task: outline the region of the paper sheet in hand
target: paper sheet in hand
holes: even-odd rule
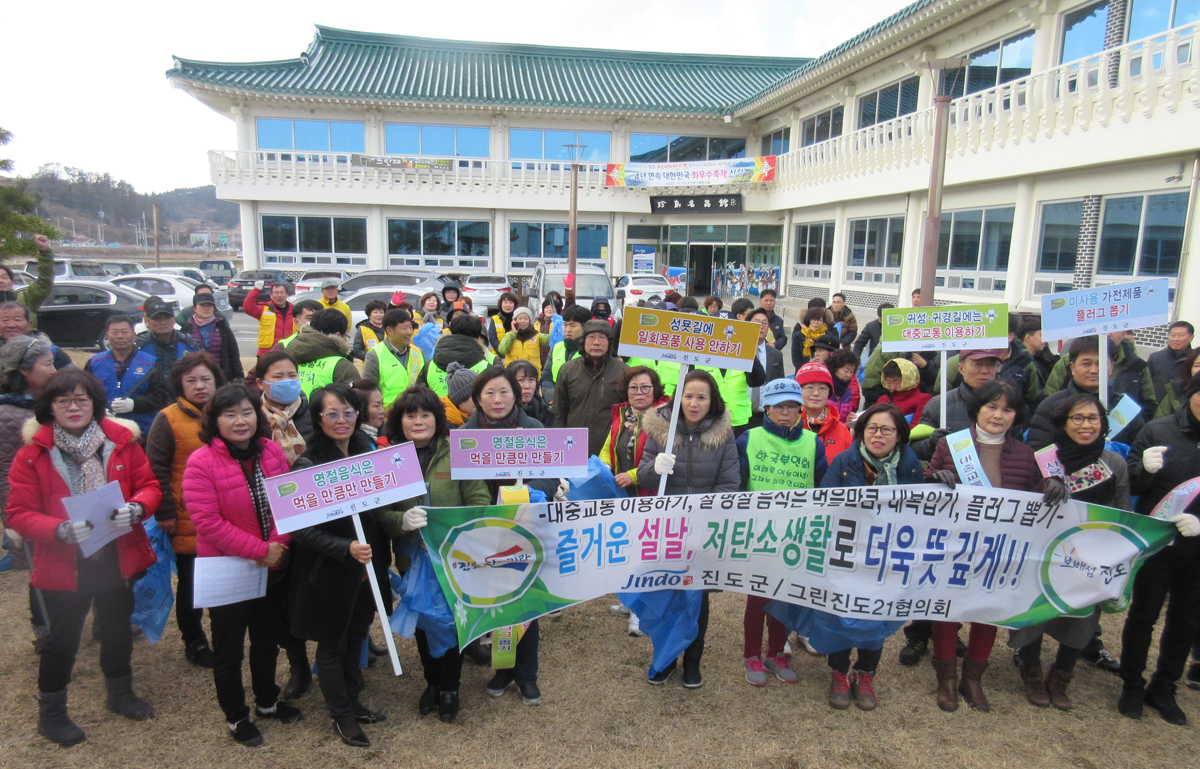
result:
[[[98,551],[105,545],[119,537],[130,532],[131,528],[115,526],[110,519],[113,511],[123,506],[125,502],[119,483],[114,481],[96,490],[86,494],[64,498],[63,503],[70,520],[74,522],[91,522],[94,527],[91,536],[78,546],[85,557],[89,557]]]
[[[254,561],[230,556],[197,558],[195,564],[194,587],[194,608],[201,608],[226,605],[265,596],[267,582],[268,568],[257,566]]]

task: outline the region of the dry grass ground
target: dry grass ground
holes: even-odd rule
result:
[[[464,670],[461,717],[451,726],[417,714],[416,703],[424,686],[414,643],[398,639],[405,675],[395,679],[384,659],[366,672],[365,704],[388,715],[388,722],[366,728],[374,746],[367,750],[348,749],[334,736],[317,690],[298,700],[306,719],[292,726],[264,723],[265,746],[255,749],[240,748],[226,735],[209,672],[188,665],[174,623],[157,646],[137,640],[133,660],[137,691],[156,706],[158,718],[139,724],[106,712],[96,644],[84,641],[70,691],[72,715],[89,736],[86,743],[66,751],[51,745],[36,733],[36,655],[32,652],[26,609],[25,572],[0,576],[0,598],[7,609],[0,618],[0,765],[7,767],[211,767],[389,766],[456,767],[759,767],[777,769],[848,767],[907,769],[918,767],[1195,767],[1198,745],[1196,729],[1168,726],[1152,710],[1141,723],[1124,719],[1114,710],[1120,681],[1082,662],[1071,690],[1077,709],[1067,714],[1028,706],[1007,649],[998,643],[985,683],[994,710],[989,716],[972,712],[942,713],[934,705],[934,675],[927,662],[910,669],[897,664],[898,636],[888,642],[880,675],[881,706],[876,712],[833,711],[824,703],[829,674],[824,660],[799,654],[791,662],[800,682],[753,688],[744,682],[741,661],[743,596],[714,594],[702,690],[684,691],[677,676],[663,689],[646,685],[649,641],[626,636],[624,620],[608,615],[608,598],[569,608],[560,620],[542,620],[541,707],[526,707],[512,691],[496,701],[482,691],[490,671],[467,663]],[[1184,690],[1179,697],[1185,710],[1200,720],[1200,695]],[[1120,617],[1104,618],[1109,647],[1119,647]],[[281,657],[279,680],[286,679],[286,664]]]

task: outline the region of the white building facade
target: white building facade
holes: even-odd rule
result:
[[[921,0],[815,60],[657,54],[431,40],[319,28],[310,49],[298,59],[237,65],[176,59],[171,82],[236,122],[238,147],[209,153],[217,195],[241,205],[245,266],[276,265],[293,271],[326,264],[345,268],[430,267],[446,272],[495,271],[519,281],[539,259],[566,256],[570,147],[581,146],[579,254],[616,275],[633,270],[633,246],[656,252],[657,267],[684,268],[691,293],[711,292],[715,267],[742,265],[778,271],[781,293],[802,299],[841,291],[859,308],[906,301],[918,282],[934,129],[932,99],[939,90],[952,96],[937,291],[938,302],[1007,302],[1013,310],[1037,312],[1044,293],[1153,277],[1168,277],[1178,307],[1200,307],[1200,270],[1188,257],[1200,244],[1200,228],[1194,226],[1200,132],[1200,0]],[[681,162],[778,154],[774,182],[666,189],[606,186],[605,163]],[[741,195],[740,213],[652,213],[650,196],[661,195]],[[938,59],[968,57],[970,66],[937,75]]]

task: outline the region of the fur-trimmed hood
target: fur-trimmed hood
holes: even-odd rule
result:
[[[692,434],[699,435],[702,448],[713,451],[729,440],[733,434],[730,414],[727,409],[720,417],[703,419],[695,428],[691,427],[681,415],[677,426],[676,437],[676,449],[684,438]],[[644,419],[643,426],[647,433],[661,446],[665,446],[668,435],[672,408],[671,403],[649,412]]]
[[[101,422],[101,427],[105,433],[107,438],[119,446],[139,439],[141,435],[141,429],[139,425],[131,420],[111,417],[106,417]],[[52,425],[42,425],[35,419],[28,419],[22,427],[23,442],[28,445],[36,442],[46,448],[52,447],[54,442]]]

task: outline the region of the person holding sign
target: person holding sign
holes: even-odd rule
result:
[[[1129,478],[1125,460],[1117,453],[1105,449],[1105,436],[1109,429],[1106,411],[1092,394],[1076,393],[1066,398],[1052,416],[1054,431],[1053,455],[1056,465],[1043,465],[1043,474],[1057,474],[1065,480],[1072,499],[1126,510],[1130,509]],[[1018,658],[1027,699],[1033,706],[1072,710],[1072,703],[1066,692],[1076,663],[1087,646],[1099,646],[1099,622],[1100,610],[1097,606],[1092,615],[1085,617],[1063,616],[1046,623],[1009,632],[1009,646],[1018,650]],[[1048,633],[1059,642],[1059,649],[1048,674],[1043,678],[1041,654],[1043,636]]]
[[[406,538],[404,549],[410,552],[425,547],[417,532],[427,524],[428,514],[424,507],[481,507],[490,504],[492,497],[484,480],[451,480],[449,428],[441,400],[427,387],[416,385],[402,393],[389,412],[385,433],[393,444],[409,441],[413,443],[429,490],[428,499],[414,498],[377,512],[379,522],[389,536]],[[417,628],[414,633],[427,686],[419,701],[419,711],[422,716],[438,710],[439,719],[446,723],[453,722],[459,713],[459,693],[463,656],[457,645],[450,646],[441,657],[434,657],[430,650],[430,641],[424,629]]]
[[[1156,411],[1158,398],[1155,393],[1154,384],[1147,363],[1138,356],[1131,331],[1108,332],[1110,369],[1108,373],[1110,394],[1116,392],[1117,398],[1110,398],[1110,417],[1112,413],[1112,405],[1123,395],[1127,395],[1141,407],[1141,416],[1144,421],[1150,420]],[[1064,389],[1072,378],[1069,359],[1059,359],[1046,382],[1043,392],[1046,396]]]
[[[1124,683],[1117,709],[1129,718],[1141,718],[1144,704],[1156,709],[1169,724],[1184,725],[1187,717],[1176,703],[1174,691],[1200,624],[1200,526],[1200,503],[1195,498],[1185,510],[1168,518],[1180,530],[1174,543],[1145,561],[1135,576],[1131,601],[1122,637],[1121,674]],[[1183,405],[1171,416],[1153,420],[1139,434],[1130,449],[1128,460],[1132,493],[1139,495],[1136,512],[1150,515],[1176,487],[1200,474],[1200,374],[1189,381]],[[1168,605],[1155,671],[1147,687],[1143,677],[1155,624],[1169,595]]]
[[[105,418],[106,392],[103,384],[90,374],[71,368],[52,374],[34,402],[35,421],[26,424],[30,443],[18,451],[9,472],[8,525],[26,540],[36,544],[30,583],[42,591],[49,631],[39,662],[39,734],[64,747],[84,742],[85,734],[68,716],[67,695],[85,618],[94,604],[94,632],[100,642],[100,666],[105,678],[108,710],[138,721],[154,717],[154,708],[135,694],[132,687],[132,638],[130,626],[134,603],[133,584],[157,559],[140,522],[149,511],[156,510],[163,494],[138,440],[139,432],[134,423]],[[118,484],[123,506],[89,512],[89,517],[105,516],[118,535],[85,558],[80,548],[98,527],[91,521],[69,518],[65,499],[99,492],[112,482]]]
[[[1066,485],[1058,478],[1043,479],[1033,451],[1012,434],[1014,425],[1019,423],[1025,401],[1010,383],[991,381],[974,390],[965,406],[972,425],[968,430],[940,438],[927,471],[927,480],[944,483],[952,488],[958,483],[1026,491],[1044,492],[1045,503],[1053,506],[1069,500]],[[960,686],[956,653],[957,623],[934,621],[933,626],[933,664],[938,680],[937,702],[940,709],[951,712],[958,708],[958,694],[962,694],[971,708],[987,713],[990,708],[981,683],[996,636],[997,626],[976,622],[971,623]],[[964,437],[970,437],[966,447],[960,447]]]
[[[277,532],[267,498],[266,479],[289,472],[283,450],[269,438],[272,428],[258,398],[238,382],[219,387],[201,415],[200,440],[205,444],[190,455],[184,471],[182,493],[197,533],[197,558],[230,556],[252,561],[269,570],[264,596],[209,608],[214,665],[213,676],[218,700],[232,739],[245,746],[261,746],[263,738],[246,705],[242,674],[246,635],[250,637],[250,670],[258,718],[290,724],[303,717],[300,710],[280,699],[280,688],[274,683],[279,645],[285,638],[288,585],[287,554],[291,537]]]
[[[716,382],[707,371],[695,370],[687,374],[677,397],[681,398],[681,410],[673,447],[667,445],[672,410],[671,405],[665,405],[647,415],[643,423],[648,436],[638,469],[638,482],[643,488],[657,489],[661,476],[667,475],[666,495],[736,492],[740,487],[741,476],[730,416]],[[700,667],[709,612],[708,594],[703,592],[696,637],[683,653],[683,687],[693,689],[702,687]],[[652,685],[662,685],[673,675],[677,663],[673,661],[648,680]]]

